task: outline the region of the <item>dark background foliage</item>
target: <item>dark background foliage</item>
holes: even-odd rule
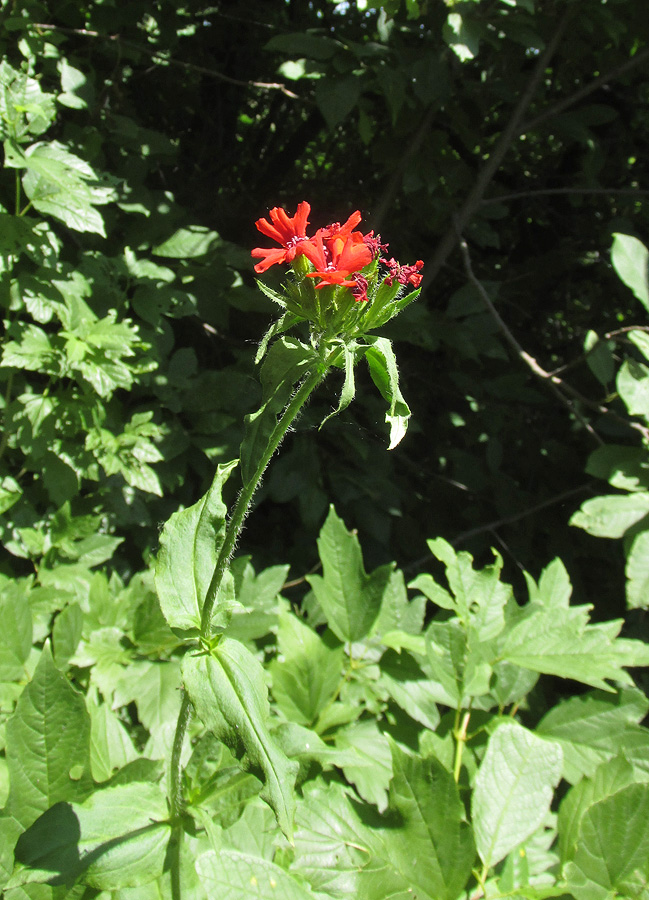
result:
[[[426,260],[423,297],[391,328],[413,421],[404,443],[388,454],[382,406],[361,381],[356,403],[317,431],[340,386],[332,378],[290,434],[265,483],[240,547],[263,563],[291,561],[296,578],[317,561],[315,539],[330,503],[362,535],[368,566],[393,558],[414,576],[426,554],[425,537],[440,535],[487,562],[492,545],[503,554],[509,579],[538,570],[560,553],[580,596],[605,617],[623,612],[623,557],[620,545],[593,538],[568,525],[571,513],[603,486],[583,473],[589,453],[602,441],[638,444],[638,433],[596,405],[622,413],[611,384],[599,384],[581,355],[588,330],[602,334],[644,321],[644,312],[609,266],[612,232],[646,235],[649,20],[643,0],[408,0],[377,7],[369,3],[159,0],[4,3],[2,53],[16,67],[30,51],[39,57],[42,89],[57,90],[62,59],[84,74],[81,107],[60,112],[49,135],[116,180],[121,202],[105,209],[107,237],[76,235],[63,251],[73,267],[80,259],[112,260],[111,280],[158,366],[112,405],[116,421],[149,409],[165,432],[160,444],[162,497],[144,493],[125,505],[117,485],[83,486],[71,500],[75,513],[103,510],[124,542],[115,559],[121,571],[135,570],[156,544],[159,525],[181,503],[192,503],[207,485],[214,463],[235,456],[242,418],[259,399],[251,357],[274,311],[255,288],[249,249],[261,242],[253,222],[271,207],[311,201],[313,226],[344,219],[356,207],[402,261]],[[565,377],[574,391],[565,402],[518,356],[469,277],[457,233],[467,239],[472,267],[516,341],[547,373],[570,365]],[[120,275],[115,261],[126,247],[171,268],[192,302]],[[198,225],[218,233],[204,254],[190,258],[156,256],[156,249],[180,227]],[[41,512],[55,505],[35,479],[30,503]],[[90,300],[98,312],[108,302],[99,288]],[[7,462],[20,468],[17,449]],[[6,208],[12,183],[4,183]]]

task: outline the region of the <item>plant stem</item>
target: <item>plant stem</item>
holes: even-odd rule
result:
[[[208,641],[212,614],[221,584],[247,515],[250,510],[253,496],[273,455],[313,391],[320,383],[341,352],[338,347],[317,360],[289,401],[271,434],[267,447],[252,476],[240,492],[227,526],[225,536],[206,595],[202,610],[200,636],[203,641]],[[170,775],[170,804],[171,818],[175,822],[173,839],[178,840],[171,881],[173,900],[181,900],[181,891],[179,869],[182,828],[180,820],[184,805],[182,785],[182,767],[181,760],[183,743],[191,715],[191,702],[184,690],[175,732],[171,758]]]
[[[471,713],[469,709],[464,715],[460,726],[454,729],[454,736],[456,740],[456,749],[454,765],[454,781],[459,784],[463,751],[467,738],[467,731]],[[459,709],[455,719],[459,721]]]

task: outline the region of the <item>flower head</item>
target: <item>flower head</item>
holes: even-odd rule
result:
[[[417,260],[415,264],[402,266],[396,259],[392,258],[388,260],[380,260],[390,269],[385,280],[388,285],[392,285],[395,278],[400,285],[412,284],[415,288],[420,286],[423,277],[420,272],[424,265],[423,260]]]
[[[342,226],[338,223],[319,229],[313,238],[304,242],[300,250],[314,266],[315,271],[308,273],[307,277],[321,279],[315,288],[322,288],[329,284],[334,284],[346,287],[356,287],[356,281],[350,280],[350,276],[361,271],[365,266],[372,262],[373,256],[361,232],[352,230],[360,221],[360,212],[356,210]]]
[[[252,257],[259,257],[263,260],[254,266],[255,272],[262,273],[275,264],[287,262],[291,263],[300,249],[300,243],[306,240],[306,228],[310,211],[310,204],[304,200],[298,204],[295,215],[291,218],[284,209],[277,207],[271,209],[269,214],[271,222],[264,218],[257,220],[255,224],[259,231],[282,245],[283,249],[271,248],[256,248],[251,251]]]

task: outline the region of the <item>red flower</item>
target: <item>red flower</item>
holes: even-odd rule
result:
[[[320,282],[315,286],[319,289],[329,284],[352,288],[357,287],[357,282],[348,277],[358,272],[373,260],[372,250],[366,245],[362,232],[352,230],[360,222],[361,216],[360,211],[355,211],[342,226],[338,222],[318,230],[313,238],[304,242],[300,249],[315,267],[315,271],[306,276],[313,278],[319,278]]]
[[[294,217],[289,217],[284,209],[276,207],[269,211],[271,222],[264,218],[257,220],[256,225],[258,230],[281,245],[285,249],[276,249],[256,248],[251,251],[251,256],[262,258],[262,262],[256,264],[254,268],[256,272],[262,273],[275,264],[293,261],[297,253],[301,251],[300,244],[306,240],[306,228],[310,211],[310,203],[303,201],[298,204]]]

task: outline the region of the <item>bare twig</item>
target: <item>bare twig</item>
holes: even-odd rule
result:
[[[451,542],[454,547],[478,535],[485,532],[494,532],[502,526],[514,524],[544,509],[562,502],[589,489],[592,484],[589,482],[572,489],[568,490],[515,514],[497,519],[484,525],[470,529],[456,536]]]
[[[533,130],[544,121],[561,113],[593,92],[602,85],[618,78],[633,68],[649,60],[649,48],[646,48],[620,65],[597,77],[572,94],[547,109],[528,122],[522,125],[519,133],[523,134]]]
[[[481,201],[481,205],[487,205],[510,201],[518,199],[524,199],[536,196],[565,195],[625,195],[633,197],[637,196],[639,197],[649,195],[649,190],[633,188],[623,188],[619,189],[609,188],[551,188],[517,192],[488,198]]]
[[[546,384],[555,395],[581,423],[591,436],[602,446],[603,441],[570,398],[600,414],[609,416],[627,427],[639,432],[645,440],[649,441],[649,428],[638,422],[628,420],[599,402],[590,400],[557,375],[544,369],[519,343],[496,309],[486,290],[473,271],[467,243],[464,239],[460,239],[460,246],[468,279],[478,292],[490,313],[498,325],[505,338],[519,358],[523,360],[533,373]]]
[[[555,32],[537,61],[529,82],[515,107],[507,125],[501,134],[496,145],[479,174],[473,187],[456,217],[456,221],[441,239],[431,258],[426,263],[426,288],[428,289],[455,246],[458,232],[462,233],[481,202],[487,188],[500,166],[511,144],[521,131],[521,123],[524,115],[532,100],[545,71],[558,46],[566,27],[573,8],[569,6]]]
[[[60,26],[49,23],[35,23],[33,27],[40,30],[50,30],[108,41],[130,49],[136,50],[148,56],[155,61],[163,62],[169,65],[200,73],[237,86],[257,88],[263,90],[279,90],[291,99],[299,99],[298,95],[291,91],[282,83],[273,83],[239,80],[226,75],[216,70],[169,57],[162,52],[138,43],[124,39],[115,34],[104,34],[86,29],[79,29]]]

